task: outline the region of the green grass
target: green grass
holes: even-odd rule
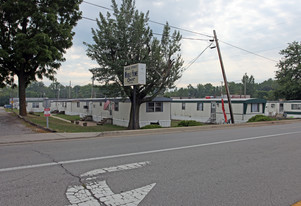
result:
[[[79,132],[101,132],[108,131],[127,130],[125,129],[127,128],[118,126],[112,125],[101,125],[85,127],[78,125],[70,123],[57,119],[49,117],[49,128],[58,132],[74,133]],[[36,113],[33,115],[28,113],[26,119],[36,124],[41,126],[46,127],[46,118],[43,113]],[[69,116],[71,119],[75,117]],[[66,117],[68,115],[65,115],[65,119]]]
[[[140,128],[143,129],[153,129],[162,128],[162,126],[158,125],[147,125],[143,127]]]
[[[178,127],[178,123],[182,121],[180,120],[171,120],[171,127]]]
[[[68,120],[72,121],[71,120],[75,121],[80,120],[80,116],[78,115],[74,115],[70,116],[72,115],[58,114],[53,115],[64,119]]]
[[[255,116],[254,116],[247,121],[249,122],[253,122],[268,121],[273,121],[277,119],[273,118],[263,115],[257,115]]]
[[[178,124],[178,127],[182,127],[195,126],[200,126],[204,125],[203,123],[195,121],[196,120],[182,120],[184,121],[180,121]]]

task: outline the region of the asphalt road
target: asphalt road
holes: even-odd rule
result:
[[[14,135],[27,134],[31,134],[35,133],[33,130],[25,126],[23,122],[17,116],[13,115],[10,114],[5,111],[3,107],[0,107],[0,137],[3,136]]]
[[[24,144],[0,145],[0,205],[40,205],[125,205],[129,206],[140,205],[172,206],[176,205],[233,206],[289,206],[301,200],[301,121],[289,124],[231,128],[190,132],[165,133],[152,135],[130,135],[119,137],[110,137],[63,141],[43,142]]]

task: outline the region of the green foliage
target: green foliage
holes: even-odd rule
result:
[[[212,84],[208,83],[204,85],[200,84],[199,84],[195,87],[191,86],[193,85],[188,85],[187,88],[176,88],[172,91],[167,92],[166,91],[164,95],[167,97],[174,97],[203,98],[206,96],[219,96],[221,95],[221,91],[223,91],[223,94],[226,94],[224,87],[222,88],[219,86],[213,86]],[[252,98],[259,98],[269,100],[276,100],[280,97],[275,92],[278,87],[277,81],[275,80],[269,79],[261,83],[247,84],[247,95],[250,95],[248,88],[248,87],[252,87],[254,89],[250,89]],[[228,83],[230,94],[235,95],[243,95],[244,91],[244,85],[241,83],[230,82]],[[254,79],[253,75],[249,78]]]
[[[276,119],[263,115],[257,115],[255,116],[254,116],[247,121],[249,122],[253,122],[268,121],[273,121]]]
[[[87,54],[91,59],[97,61],[99,68],[93,68],[91,71],[99,82],[108,84],[112,84],[120,90],[123,95],[128,96],[138,110],[142,103],[151,101],[155,97],[166,89],[174,87],[174,82],[181,77],[183,70],[183,61],[180,54],[180,43],[181,37],[180,33],[176,31],[171,34],[169,24],[165,25],[160,40],[154,37],[152,31],[148,25],[149,18],[147,13],[145,14],[135,9],[135,1],[131,0],[122,0],[119,8],[115,0],[112,0],[112,6],[113,12],[106,15],[99,13],[99,19],[97,19],[97,29],[92,29],[94,44],[84,43],[88,46]],[[136,102],[133,102],[133,87],[123,87],[123,76],[124,66],[130,65],[138,63],[146,63],[147,71],[146,85],[140,85],[136,87]],[[139,112],[135,112],[135,117],[137,121],[135,127],[138,127]],[[129,128],[133,123],[133,115],[130,115],[131,118]],[[134,111],[131,108],[131,113]]]
[[[283,57],[276,66],[280,69],[276,72],[276,79],[278,80],[279,86],[278,93],[286,99],[289,100],[300,100],[301,98],[301,43],[299,43],[295,41],[295,42],[290,43],[288,47],[285,49],[280,51],[280,54],[284,56]]]
[[[60,1],[56,0],[50,1],[7,0],[1,1],[0,18],[0,86],[7,84],[14,84],[14,77],[17,76],[18,78],[20,105],[20,114],[24,116],[26,112],[25,97],[26,99],[25,89],[31,82],[37,79],[41,79],[45,76],[50,79],[54,79],[54,75],[61,64],[65,60],[63,56],[67,49],[72,46],[72,40],[74,33],[72,30],[76,23],[80,19],[81,13],[79,10],[79,5],[83,0],[76,0]]]
[[[162,126],[154,124],[155,125],[147,125],[143,127],[140,128],[142,129],[151,129],[162,128]]]
[[[196,120],[182,120],[184,121],[180,121],[178,124],[179,127],[183,127],[196,126],[200,126],[204,125],[203,123],[195,121]]]

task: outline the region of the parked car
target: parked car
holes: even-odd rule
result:
[[[12,108],[12,105],[8,104],[4,105],[4,108]]]

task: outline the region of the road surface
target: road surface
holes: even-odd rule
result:
[[[5,111],[3,107],[0,107],[0,137],[3,136],[14,135],[31,134],[35,133],[33,130],[25,126],[24,122],[16,116],[8,113]]]
[[[195,206],[203,205],[218,206],[248,206],[252,205],[269,206],[289,206],[301,200],[301,122],[286,124],[276,124],[254,127],[232,127],[212,130],[158,133],[151,135],[132,135],[63,141],[55,141],[5,145],[0,146],[0,205],[12,206],[17,205],[107,205],[172,206],[176,205]]]

